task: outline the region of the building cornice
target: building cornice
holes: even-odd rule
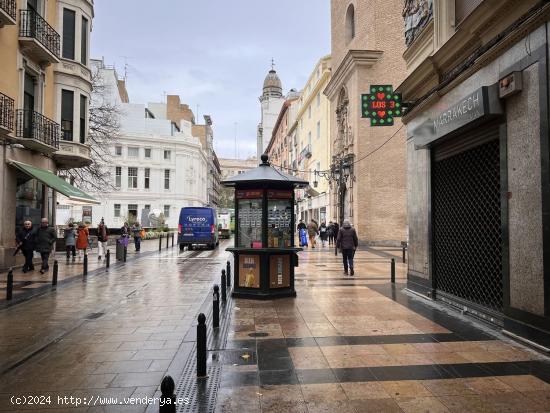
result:
[[[354,69],[359,66],[370,68],[379,61],[383,54],[383,51],[375,50],[349,50],[342,62],[333,74],[331,79],[325,88],[323,93],[331,100],[334,98],[339,91],[341,86],[346,80]]]
[[[325,70],[318,81],[316,83],[315,87],[307,97],[307,98],[302,104],[296,116],[296,119],[291,126],[288,131],[288,135],[292,134],[296,128],[299,120],[303,117],[307,108],[312,102],[317,93],[327,85],[330,80],[331,76],[331,70]]]

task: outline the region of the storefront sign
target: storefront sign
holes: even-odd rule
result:
[[[239,255],[239,287],[258,288],[260,287],[260,255]]]
[[[438,111],[413,131],[413,136],[415,140],[415,145],[417,148],[422,147],[469,124],[479,120],[493,118],[503,114],[503,109],[499,98],[497,85],[483,86],[454,104],[442,111]]]
[[[371,126],[392,126],[394,123],[394,117],[402,117],[402,107],[401,94],[393,92],[393,87],[390,85],[371,85],[370,89],[371,93],[362,95],[362,118],[370,118],[371,122]]]
[[[268,190],[267,195],[269,199],[291,199],[292,197],[292,190]]]
[[[83,206],[82,209],[82,221],[85,222],[91,223],[92,221],[92,207],[90,206]]]

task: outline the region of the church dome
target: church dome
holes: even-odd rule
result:
[[[268,73],[264,81],[263,86],[263,96],[266,97],[270,96],[277,97],[282,97],[282,83],[273,67]]]

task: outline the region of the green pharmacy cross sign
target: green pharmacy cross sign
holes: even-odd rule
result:
[[[361,94],[362,114],[362,118],[370,118],[371,122],[371,126],[392,126],[394,123],[394,117],[402,117],[402,101],[401,94],[393,92],[393,87],[390,85],[371,85],[369,94]]]

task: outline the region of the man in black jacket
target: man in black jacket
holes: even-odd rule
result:
[[[353,260],[356,249],[358,245],[358,238],[355,230],[347,220],[343,222],[343,224],[338,233],[336,244],[337,248],[341,248],[343,259],[344,271],[347,276],[348,272],[348,266],[352,277],[354,274],[354,267]]]
[[[49,270],[49,263],[48,265],[49,256],[52,250],[57,238],[56,234],[55,229],[49,226],[48,218],[42,218],[40,227],[36,230],[35,246],[35,250],[41,254],[42,264],[40,272],[42,274]]]
[[[32,227],[32,223],[29,219],[23,222],[23,227],[18,231],[16,235],[17,248],[21,250],[25,258],[25,262],[22,270],[24,274],[25,273],[34,270],[33,259],[33,253],[35,245],[35,232]]]

